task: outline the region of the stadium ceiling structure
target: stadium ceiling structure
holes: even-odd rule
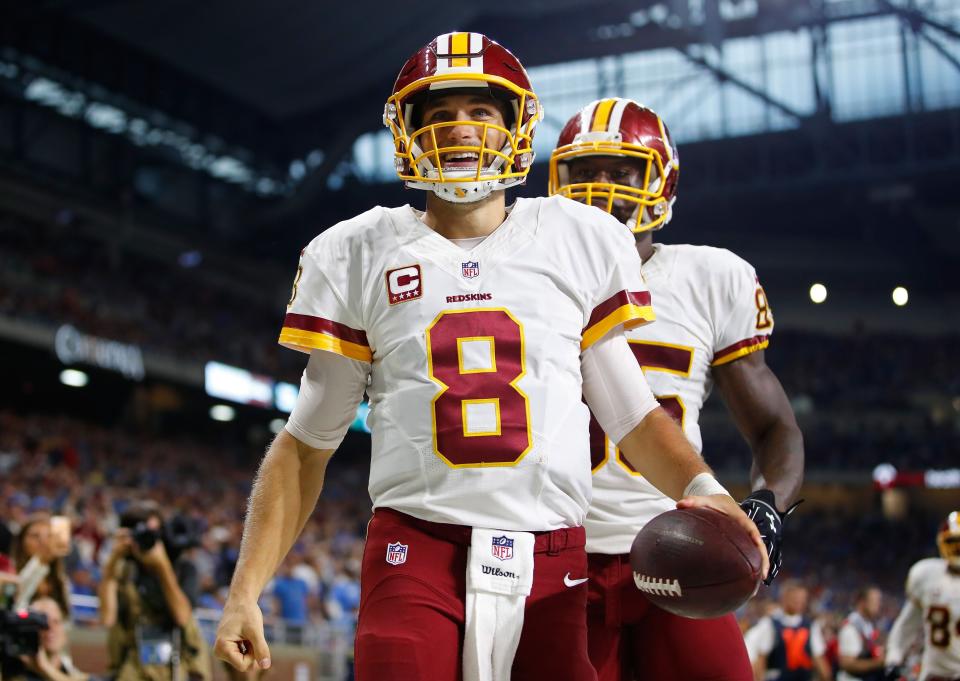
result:
[[[354,2],[348,11],[331,12],[324,3],[301,0],[258,1],[37,0],[3,3],[6,19],[0,26],[0,171],[58,177],[74,190],[102,196],[127,196],[173,218],[166,229],[198,229],[259,254],[275,242],[277,254],[292,246],[275,235],[280,228],[296,243],[317,228],[313,216],[321,211],[328,221],[364,210],[372,202],[370,189],[349,172],[357,138],[379,128],[379,113],[400,64],[431,36],[450,30],[482,31],[513,49],[529,68],[579,60],[614,61],[628,53],[668,51],[716,85],[741,93],[787,125],[766,132],[685,143],[682,202],[693,223],[689,240],[716,241],[710,227],[718,214],[739,226],[736,235],[748,250],[769,228],[769,215],[784,215],[779,227],[786,235],[811,234],[835,244],[830,254],[814,253],[802,261],[835,259],[838,272],[862,239],[884,244],[910,233],[912,245],[877,260],[878,267],[894,267],[897,258],[924,265],[933,287],[960,254],[960,225],[950,204],[960,163],[960,105],[930,106],[919,78],[921,50],[941,61],[960,84],[960,16],[942,11],[946,0],[532,0],[514,3],[408,3],[401,12],[389,2]],[[878,18],[896,22],[899,45],[894,72],[903,89],[903,111],[868,121],[838,121],[836,84],[831,77],[830,31]],[[811,44],[804,57],[814,104],[803,108],[769,87],[741,75],[722,55],[737,39],[776,35],[800,35]],[[410,200],[395,183],[376,186],[376,202],[388,203]],[[608,93],[616,94],[625,74],[623,66],[600,70]],[[545,185],[542,168],[533,169],[527,192]],[[845,220],[851,241],[845,245],[833,221]],[[330,179],[344,176],[342,190],[332,192]],[[887,87],[880,73],[875,88]]]

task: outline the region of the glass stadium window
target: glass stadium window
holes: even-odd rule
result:
[[[687,48],[694,59],[689,59],[678,49],[667,48],[529,68],[530,81],[546,109],[535,139],[536,163],[546,162],[563,125],[581,106],[601,97],[625,96],[638,100],[661,113],[679,144],[797,128],[816,108],[813,70],[819,68],[822,88],[829,100],[834,121],[846,122],[901,114],[908,110],[904,54],[905,43],[913,110],[930,110],[960,106],[960,84],[955,67],[941,50],[960,60],[960,49],[935,29],[927,29],[929,40],[916,38],[908,28],[905,42],[900,18],[893,15],[828,23],[826,34],[826,52],[818,66],[814,64],[813,34],[807,29],[725,40],[721,51],[697,44]],[[356,140],[351,159],[342,165],[337,178],[331,178],[331,186],[349,174],[364,182],[392,181],[395,177],[392,164],[392,142],[387,131],[367,133]],[[931,0],[923,7],[928,16],[947,25],[960,24],[960,4],[953,0]],[[699,59],[708,62],[715,70],[698,63]],[[718,77],[717,70],[729,76],[726,80]]]
[[[893,16],[861,21],[835,24],[827,27],[832,60],[833,116],[838,122],[895,114],[904,111],[904,89],[899,20]],[[877,82],[878,74],[882,74],[882,84]]]

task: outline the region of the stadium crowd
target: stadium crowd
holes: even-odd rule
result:
[[[53,513],[68,515],[73,521],[72,548],[64,560],[70,590],[76,595],[93,596],[122,511],[133,501],[148,498],[156,501],[169,517],[187,518],[198,531],[198,542],[188,555],[198,571],[199,593],[197,608],[220,609],[237,557],[246,500],[256,461],[249,453],[198,444],[192,439],[147,439],[119,429],[98,427],[64,417],[24,416],[0,410],[0,520],[9,541],[0,543],[0,554],[8,554],[13,539],[32,521],[43,520]],[[359,601],[359,565],[364,525],[370,514],[365,466],[346,462],[334,465],[320,505],[261,603],[267,617],[298,628],[320,619],[350,629]],[[86,605],[73,612],[78,621],[95,621],[95,613]]]
[[[72,593],[92,596],[120,514],[134,499],[151,498],[170,514],[191,518],[202,535],[190,556],[198,570],[200,587],[199,608],[221,608],[237,556],[245,503],[257,458],[256,452],[199,444],[195,438],[148,438],[123,429],[96,426],[62,416],[21,415],[5,409],[0,414],[0,517],[13,537],[32,519],[54,513],[69,515],[73,521],[73,546],[64,563]],[[367,462],[349,452],[334,459],[321,500],[298,544],[283,565],[262,603],[266,616],[298,626],[325,620],[349,628],[359,600],[359,568],[365,524],[371,512],[366,490]],[[933,552],[932,531],[938,519],[899,521],[886,519],[879,509],[870,514],[804,509],[791,519],[784,575],[803,578],[812,587],[815,606],[825,612],[842,612],[856,589],[866,583],[877,583],[890,595],[887,615],[895,614],[903,577],[912,562]],[[76,619],[93,619],[82,607],[73,614]]]

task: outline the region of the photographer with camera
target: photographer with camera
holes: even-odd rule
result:
[[[116,681],[209,681],[212,677],[209,651],[193,615],[193,607],[198,595],[198,578],[196,568],[183,553],[197,544],[199,538],[190,524],[180,518],[166,525],[156,504],[140,501],[124,512],[98,589],[101,623],[110,629],[108,639],[110,670]]]
[[[18,655],[19,667],[12,675],[2,677],[11,681],[88,681],[89,675],[77,670],[66,650],[68,641],[67,630],[62,609],[54,598],[43,596],[30,603],[29,612],[45,616],[46,626],[40,630],[34,653]]]

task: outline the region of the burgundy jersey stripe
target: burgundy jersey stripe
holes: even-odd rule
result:
[[[625,305],[630,304],[641,307],[645,307],[651,305],[651,296],[649,291],[632,292],[624,291],[620,291],[612,296],[608,299],[595,307],[586,328],[588,329],[602,320],[617,309]]]
[[[638,342],[631,342],[631,348],[642,367],[661,369],[686,373],[690,371],[693,355],[692,349],[685,347],[681,348],[659,345],[652,343]]]
[[[364,331],[355,329],[334,321],[318,317],[295,313],[287,313],[284,322],[285,327],[320,333],[325,333],[341,340],[365,346],[370,346]]]

